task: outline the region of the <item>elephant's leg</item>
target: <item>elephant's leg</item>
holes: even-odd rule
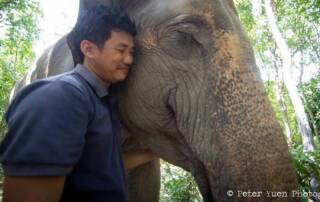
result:
[[[129,202],[159,202],[160,184],[160,159],[157,159],[136,168],[128,173],[128,188]],[[141,145],[139,141],[134,138],[135,136],[128,131],[123,125],[121,128],[122,143],[122,147],[124,152],[132,150],[147,149],[145,146]],[[153,148],[148,148],[151,149]]]
[[[156,159],[131,171],[128,175],[129,197],[129,202],[158,202],[159,200],[160,184],[160,160]]]

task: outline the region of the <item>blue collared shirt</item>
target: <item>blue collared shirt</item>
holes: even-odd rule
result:
[[[127,189],[125,172],[121,153],[119,133],[119,121],[115,99],[103,85],[101,81],[83,65],[77,65],[75,69],[64,74],[36,81],[22,89],[17,95],[7,110],[6,117],[8,131],[0,147],[0,159],[6,176],[67,176],[61,201],[66,202],[103,202],[101,201],[122,202],[127,201]]]

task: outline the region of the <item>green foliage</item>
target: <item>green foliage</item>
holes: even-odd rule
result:
[[[161,186],[160,201],[163,202],[199,202],[203,201],[193,177],[190,173],[187,172],[164,161],[161,161],[161,182],[162,180]]]
[[[257,25],[256,22],[256,20],[252,14],[252,6],[248,1],[244,0],[240,0],[236,2],[237,4],[238,11],[240,11],[240,19],[242,23],[246,28],[247,32],[251,33]]]
[[[282,128],[284,129],[284,122],[283,124],[284,117],[283,119],[284,114],[282,113],[280,105],[277,99],[275,87],[275,85],[277,85],[275,81],[269,81],[265,82],[265,87],[267,92],[268,98],[272,106],[275,113],[277,119]]]
[[[38,37],[40,31],[38,27],[37,22],[41,14],[39,3],[33,0],[0,0],[0,43],[0,117],[0,136],[4,134],[5,128],[5,123],[4,125],[3,115],[7,107],[9,99],[9,94],[15,82],[19,80],[26,72],[27,68],[31,66],[35,58],[34,52],[32,48],[34,42]]]
[[[278,0],[274,2],[277,13],[278,19],[278,23],[286,38],[289,46],[291,50],[293,56],[299,54],[300,59],[296,63],[304,63],[301,65],[306,65],[320,62],[320,31],[319,27],[320,23],[320,0],[298,0],[282,1]]]
[[[283,84],[281,82],[280,84],[282,88],[281,90],[283,98],[283,103],[285,110],[282,109],[279,101],[276,94],[276,85],[280,85],[275,81],[266,81],[265,83],[265,87],[267,92],[268,98],[272,106],[276,116],[276,118],[284,132],[285,132],[285,125],[284,127],[285,116],[287,117],[290,129],[291,134],[292,132],[292,137],[293,145],[298,145],[302,144],[301,135],[299,132],[298,124],[295,116],[295,112],[290,98],[288,94],[287,90]]]
[[[293,161],[296,169],[297,171],[298,179],[301,189],[306,192],[312,191],[310,187],[310,177],[312,173],[313,173],[318,181],[320,181],[320,151],[319,149],[311,152],[305,152],[302,145],[298,145],[298,146],[290,150],[293,157]]]
[[[302,140],[299,128],[295,114],[295,111],[290,97],[287,89],[283,83],[281,82],[282,92],[284,101],[284,104],[286,108],[286,112],[291,133],[292,133],[292,136],[293,146],[302,144]]]
[[[312,122],[312,129],[314,134],[320,134],[320,75],[318,75],[313,78],[307,83],[300,86],[300,90],[304,95],[306,104],[306,108],[308,108],[308,114],[310,122]]]
[[[253,7],[249,0],[238,0],[235,1],[238,11],[241,22],[247,34],[253,48],[258,65],[259,69],[270,70],[274,70],[278,68],[276,67],[280,62],[277,51],[275,42],[272,40],[272,36],[266,22],[266,17],[263,12],[262,7],[254,8]],[[259,8],[261,11],[259,12]]]
[[[293,66],[299,67],[303,73],[303,67],[313,64],[314,65],[318,65],[320,61],[320,0],[290,0],[286,1],[280,0],[274,0],[274,8],[277,14],[278,19],[277,23],[281,32],[286,40],[291,51]],[[254,9],[252,4],[253,0],[237,0],[236,4],[241,21],[245,29],[248,33],[249,38],[253,46],[258,63],[259,69],[272,69],[277,72],[281,64],[277,48],[267,25],[267,18],[262,8],[264,4],[256,5]],[[257,13],[257,8],[261,9],[261,13]],[[258,0],[255,4],[259,4]]]

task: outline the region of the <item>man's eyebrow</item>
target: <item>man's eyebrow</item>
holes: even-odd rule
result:
[[[132,46],[129,45],[124,43],[121,43],[117,46],[120,47],[126,48],[130,48],[134,49],[136,47],[134,45]]]

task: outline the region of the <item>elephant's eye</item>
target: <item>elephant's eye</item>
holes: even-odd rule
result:
[[[201,46],[195,39],[192,33],[190,33],[183,31],[173,31],[175,32],[171,32],[171,34],[164,38],[160,41],[160,45],[164,52],[173,57],[180,60],[187,60],[192,58],[194,54],[197,54],[199,49],[201,48]]]
[[[186,45],[192,43],[194,40],[192,34],[184,32],[182,32],[178,31],[177,34],[177,42],[179,42],[181,46],[182,45]]]

